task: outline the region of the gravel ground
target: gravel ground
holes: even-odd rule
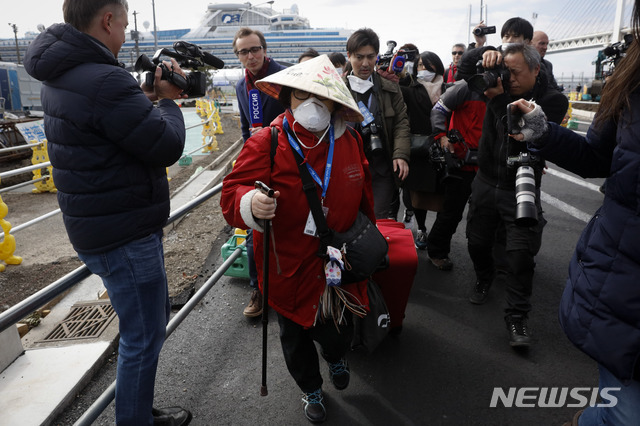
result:
[[[66,235],[61,215],[59,214],[15,233],[17,247],[14,254],[23,258],[22,265],[9,265],[5,271],[0,273],[0,313],[48,285],[81,265]],[[223,219],[219,206],[219,196],[214,196],[191,212],[176,224],[165,228],[165,255],[170,291],[174,304],[180,306],[198,283],[204,282],[208,271],[204,264],[212,249],[225,243],[231,230]],[[51,193],[33,194],[29,192],[32,185],[23,190],[3,193],[2,198],[9,208],[9,212],[5,218],[14,227],[58,208],[56,195]],[[206,167],[221,153],[241,137],[238,119],[231,114],[223,114],[221,121],[224,134],[215,135],[220,149],[208,155],[192,155],[193,163],[187,166],[175,165],[169,168],[170,188],[172,194],[186,182],[199,167]],[[29,159],[18,163],[0,164],[0,171],[31,164]],[[4,187],[18,183],[18,176],[4,181],[0,187]],[[22,180],[30,178],[30,174],[22,174]]]

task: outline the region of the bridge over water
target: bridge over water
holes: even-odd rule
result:
[[[634,2],[629,0],[569,0],[558,15],[556,20],[545,30],[550,39],[548,53],[589,49],[596,47],[603,47],[622,40],[624,34],[629,33],[633,6]]]

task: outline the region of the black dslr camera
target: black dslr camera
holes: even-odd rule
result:
[[[442,148],[439,142],[434,139],[429,146],[429,160],[438,174],[440,175],[440,182],[443,183],[450,179],[461,179],[461,177],[450,173],[452,170],[459,169],[463,165],[463,161],[457,158],[447,149]],[[455,143],[457,141],[449,139],[451,143]],[[452,135],[450,132],[448,136]]]
[[[378,68],[386,70],[389,72],[393,72],[397,73],[401,72],[404,68],[406,61],[414,61],[418,52],[415,50],[407,50],[401,49],[394,53],[393,49],[397,46],[396,42],[390,39],[387,43],[387,50],[383,55],[379,55],[376,63]]]
[[[369,151],[373,154],[383,154],[383,145],[378,127],[374,121],[368,125],[361,128],[360,132],[364,140],[368,135],[370,141],[366,150]]]
[[[523,142],[516,142],[521,145],[524,149],[516,155],[507,157],[507,167],[512,168],[517,168],[516,174],[515,191],[516,200],[517,204],[516,209],[515,224],[519,226],[528,227],[535,226],[538,222],[538,217],[536,203],[536,192],[535,169],[541,166],[542,162],[540,158],[532,154],[526,150],[526,144]],[[515,134],[520,132],[520,117],[514,110],[518,108],[512,105],[507,105],[508,126],[508,134]]]
[[[503,64],[499,64],[494,68],[485,70],[482,65],[482,60],[480,60],[476,63],[477,73],[467,79],[467,83],[470,89],[476,93],[483,94],[488,88],[496,87],[498,78],[501,78],[505,91],[509,91],[507,86],[510,80],[510,72]]]
[[[157,67],[162,69],[162,79],[167,80],[182,89],[184,93],[191,97],[200,97],[206,95],[206,78],[205,73],[196,70],[204,67],[208,65],[213,67],[219,69],[224,67],[224,62],[215,56],[201,50],[197,45],[182,41],[174,42],[173,51],[165,48],[157,50],[152,59],[143,54],[138,58],[134,66],[135,71],[140,73],[145,72],[145,84],[149,87],[153,87],[154,78],[154,74]],[[163,55],[176,59],[181,68],[189,68],[195,70],[183,76],[166,67],[161,62],[160,57]]]

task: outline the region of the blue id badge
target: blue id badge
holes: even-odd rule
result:
[[[364,104],[362,101],[358,101],[358,106],[360,111],[364,118],[364,119],[361,124],[363,128],[364,127],[374,121],[374,116]]]

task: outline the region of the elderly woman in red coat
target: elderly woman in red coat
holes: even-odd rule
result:
[[[255,254],[261,288],[263,281],[263,220],[272,220],[272,239],[269,243],[269,305],[277,311],[283,350],[288,369],[304,394],[304,415],[313,422],[321,422],[326,418],[318,356],[314,341],[320,344],[322,357],[329,363],[331,383],[340,391],[349,384],[349,368],[345,358],[354,331],[350,313],[342,306],[328,314],[322,302],[328,290],[324,259],[318,255],[321,240],[313,235],[315,228],[293,149],[300,153],[316,183],[317,194],[321,200],[328,227],[338,232],[345,232],[354,222],[360,209],[375,223],[369,169],[360,138],[348,130],[345,121],[363,121],[355,102],[327,56],[323,55],[280,71],[257,82],[257,88],[282,101],[287,110],[270,124],[279,130],[275,155],[271,155],[271,129],[267,126],[247,140],[231,172],[224,180],[221,201],[224,216],[229,224],[241,228],[252,228],[255,232]],[[339,286],[356,308],[367,310],[366,281]],[[275,190],[274,197],[270,198],[254,188],[255,181],[261,181]]]

